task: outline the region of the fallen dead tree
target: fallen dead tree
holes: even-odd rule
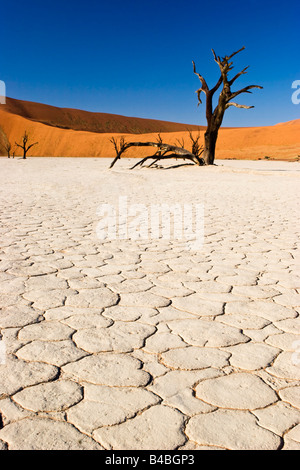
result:
[[[148,166],[150,167],[155,165],[159,161],[173,158],[187,160],[198,166],[204,165],[204,161],[200,156],[204,150],[199,144],[199,133],[195,139],[190,131],[189,135],[192,142],[192,153],[183,147],[184,141],[180,147],[168,144],[162,142],[160,134],[158,136],[157,142],[126,142],[122,136],[119,142],[114,137],[110,140],[113,144],[116,152],[116,156],[110,166],[111,169],[125,152],[127,150],[131,147],[155,147],[158,149],[153,155],[147,156],[137,162],[131,169],[133,169],[139,166],[143,166],[146,162],[152,159],[153,160]]]

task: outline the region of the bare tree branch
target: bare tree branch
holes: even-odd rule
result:
[[[128,148],[127,145],[128,145],[125,141],[124,137],[123,136],[120,138],[120,142],[118,142],[113,136],[110,140],[113,144],[117,155],[116,156],[111,165],[110,168],[112,168],[118,159],[120,159],[122,153]]]
[[[207,93],[209,90],[209,88],[206,82],[206,81],[203,76],[199,74],[196,70],[196,67],[194,61],[192,61],[193,65],[193,67],[195,75],[197,75],[200,81],[201,81],[202,87],[203,88],[199,89],[205,93]]]
[[[184,139],[185,138],[181,138],[181,141],[180,139],[176,139],[177,144],[178,142],[179,147],[183,148],[183,150],[185,146]]]
[[[241,108],[248,109],[254,108],[254,106],[250,106],[242,105],[232,102],[228,103],[227,103],[225,108],[227,109],[228,107],[233,106],[237,108]]]
[[[256,88],[260,89],[264,88],[263,87],[256,85],[252,85],[245,87],[242,89],[232,93],[231,94],[228,99],[228,103],[231,99],[235,99],[234,98],[242,93],[252,93],[252,92],[248,90]]]
[[[16,145],[21,148],[23,149],[23,145],[21,145],[16,142],[15,141],[15,145]]]
[[[28,146],[27,151],[32,147],[38,144],[38,142],[36,142]]]
[[[247,73],[246,70],[250,67],[248,66],[246,67],[241,71],[237,74],[228,82],[230,86],[242,75]]]
[[[217,64],[220,64],[221,62],[221,60],[219,56],[217,56],[213,48],[212,50],[212,54],[213,52],[214,59]]]
[[[192,154],[196,156],[196,157],[200,157],[204,150],[202,146],[200,144],[200,132],[199,130],[196,137],[194,137],[191,131],[189,131],[189,136],[192,143]]]
[[[228,59],[226,56],[226,59],[230,60],[230,59],[240,52],[244,50],[245,50],[245,46],[244,46],[238,50],[230,55],[229,57],[228,55]]]
[[[221,84],[222,84],[223,80],[222,73],[218,81],[215,86],[215,87],[212,88],[210,92],[211,92],[212,95],[217,91]]]
[[[202,101],[200,97],[201,93],[202,92],[204,91],[203,88],[201,88],[196,91],[196,92],[198,99],[198,107],[201,103],[202,105]]]
[[[150,166],[154,164],[158,161],[164,159],[164,160],[169,159],[175,158],[176,160],[180,158],[184,160],[187,160],[185,159],[192,161],[195,165],[195,161],[194,158],[189,156],[190,155],[179,155],[175,153],[168,155],[164,155],[157,157],[157,155],[155,154],[144,158],[140,161],[135,164],[131,169],[135,169],[138,166],[143,166],[143,165],[147,160],[151,159],[155,159],[156,160],[149,165]]]
[[[163,143],[162,138],[160,133],[158,133],[157,140],[158,143]]]

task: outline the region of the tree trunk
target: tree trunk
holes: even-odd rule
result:
[[[202,157],[205,163],[205,165],[213,165],[214,163],[215,155],[215,151],[218,134],[218,129],[209,129],[205,132],[204,139],[205,143],[204,150]]]

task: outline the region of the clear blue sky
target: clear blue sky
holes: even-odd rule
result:
[[[300,118],[300,106],[292,103],[292,82],[300,79],[300,5],[299,0],[273,1],[255,0],[241,1],[151,0],[147,1],[93,0],[80,1],[76,0],[1,0],[0,61],[0,79],[6,82],[7,96],[19,99],[46,103],[51,105],[193,124],[205,125],[204,105],[197,107],[197,97],[195,93],[200,84],[192,69],[192,59],[212,87],[219,78],[219,69],[212,56],[211,47],[222,57],[244,46],[245,50],[236,56],[234,74],[249,64],[249,71],[236,82],[235,90],[251,84],[263,85],[264,89],[240,96],[239,103],[256,106],[250,110],[229,108],[223,121],[224,126],[242,126],[269,125]]]

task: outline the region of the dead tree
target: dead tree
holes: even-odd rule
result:
[[[8,141],[3,144],[3,148],[4,148],[7,154],[8,158],[12,157],[11,156],[11,152],[12,146],[10,142]]]
[[[248,66],[238,73],[231,79],[228,78],[228,74],[233,68],[233,62],[229,61],[237,54],[246,48],[242,46],[242,48],[228,56],[222,57],[222,58],[216,55],[214,50],[212,50],[215,62],[218,64],[221,74],[216,84],[213,88],[209,88],[206,81],[203,76],[197,73],[195,64],[193,60],[194,73],[197,75],[201,83],[201,87],[196,91],[198,98],[198,105],[202,104],[201,97],[201,92],[204,92],[206,96],[206,112],[207,128],[204,137],[205,146],[204,147],[203,159],[206,165],[211,165],[214,163],[217,138],[219,129],[222,123],[225,111],[231,106],[247,109],[255,107],[238,104],[232,101],[236,97],[243,93],[251,93],[250,89],[257,88],[262,89],[263,87],[256,85],[247,86],[237,91],[231,91],[231,88],[235,81],[242,75],[247,73]],[[222,84],[222,89],[220,93],[218,103],[213,110],[213,96],[220,87]]]
[[[18,144],[16,141],[15,143],[18,147],[22,148],[23,152],[23,159],[25,159],[27,158],[27,154],[28,152],[33,146],[38,144],[38,142],[28,145],[29,136],[26,130],[22,138],[22,144]]]
[[[193,153],[185,149],[185,148],[167,144],[162,142],[160,134],[158,136],[157,142],[125,142],[124,138],[121,138],[119,144],[114,137],[111,140],[115,148],[116,154],[117,154],[110,166],[111,169],[126,150],[131,147],[144,147],[149,146],[156,147],[158,150],[152,155],[145,157],[141,160],[136,163],[131,169],[133,169],[139,166],[143,166],[146,161],[151,159],[154,161],[148,166],[153,166],[159,161],[173,158],[187,160],[199,166],[205,164],[200,156],[203,150],[199,145],[197,148],[197,153]],[[198,138],[194,141],[198,142]],[[192,135],[190,132],[190,136]]]

